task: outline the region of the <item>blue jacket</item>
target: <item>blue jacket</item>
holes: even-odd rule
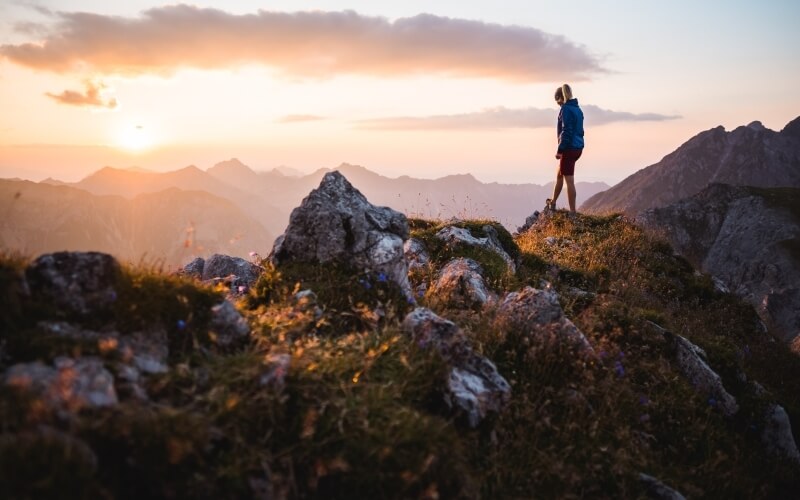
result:
[[[584,129],[583,125],[584,119],[583,113],[578,104],[578,100],[574,98],[567,101],[561,108],[558,117],[557,127],[558,141],[558,152],[573,149],[584,149]]]

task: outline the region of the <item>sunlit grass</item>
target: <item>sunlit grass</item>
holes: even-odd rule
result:
[[[403,333],[399,323],[414,306],[385,278],[340,267],[300,264],[275,268],[264,262],[266,271],[238,306],[252,328],[250,341],[226,350],[215,349],[208,339],[208,307],[223,297],[220,291],[150,269],[123,268],[114,315],[123,333],[165,327],[170,339],[170,370],[142,381],[151,401],[125,400],[116,407],[82,412],[67,424],[43,410],[38,402],[5,387],[0,388],[0,446],[5,462],[37,464],[38,468],[0,468],[6,491],[47,495],[68,487],[78,496],[250,498],[265,490],[277,498],[637,498],[646,495],[637,475],[652,474],[688,497],[785,498],[800,487],[794,467],[765,454],[760,439],[760,414],[772,400],[783,404],[799,429],[800,359],[762,332],[753,309],[734,297],[717,292],[709,278],[697,273],[664,242],[619,216],[573,218],[560,211],[516,238],[499,231],[504,248],[519,262],[515,274],[496,255],[440,244],[433,235],[443,226],[440,221],[411,220],[412,235],[427,244],[434,264],[411,280],[432,280],[446,260],[464,255],[479,260],[497,294],[548,283],[557,291],[566,314],[590,340],[597,356],[582,355],[567,346],[500,328],[491,307],[478,311],[436,310],[462,328],[475,351],[490,358],[513,388],[508,408],[471,430],[449,412],[441,397],[448,370],[435,352],[422,350]],[[14,287],[25,259],[0,260],[0,297],[4,298],[1,368],[11,362],[74,353],[75,345],[41,348],[28,335],[47,308],[22,298]],[[734,418],[725,418],[708,397],[698,393],[678,370],[662,328],[684,336],[707,350],[709,361],[742,408]],[[98,458],[95,468],[76,442],[62,437],[29,437],[42,423],[85,443]],[[71,473],[53,475],[32,487],[33,472],[52,469]],[[487,221],[461,222],[479,238]],[[317,302],[298,303],[296,293],[312,289]],[[749,381],[762,383],[767,393],[755,394]]]

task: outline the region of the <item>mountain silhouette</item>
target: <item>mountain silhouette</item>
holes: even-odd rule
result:
[[[546,199],[552,195],[552,185],[483,183],[470,174],[451,175],[435,179],[422,179],[403,176],[396,178],[385,177],[361,166],[344,163],[333,169],[323,168],[301,177],[290,177],[276,171],[246,173],[240,161],[232,160],[218,164],[208,170],[211,175],[240,189],[268,197],[271,204],[287,214],[283,222],[283,228],[288,222],[288,213],[313,189],[318,185],[325,174],[334,170],[341,173],[373,203],[391,207],[410,216],[445,219],[454,217],[461,218],[493,218],[510,229],[515,229],[535,210],[543,207]],[[600,182],[578,182],[577,189],[579,202],[598,192],[608,188],[607,184]]]
[[[721,126],[700,133],[663,158],[660,162],[640,170],[606,191],[596,194],[580,206],[581,210],[592,213],[622,212],[632,217],[646,209],[665,206],[698,193],[711,183],[765,187],[800,187],[800,117],[787,124],[781,132],[770,131],[757,121],[728,132]]]
[[[243,257],[270,246],[275,237],[230,201],[201,191],[184,191],[174,188],[152,193],[139,194],[130,199],[115,195],[98,196],[78,188],[25,181],[0,180],[0,247],[30,255],[39,253],[66,250],[86,250],[107,252],[129,262],[152,261],[176,268],[194,257],[222,253]]]

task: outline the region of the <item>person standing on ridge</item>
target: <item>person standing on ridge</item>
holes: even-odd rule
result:
[[[583,113],[578,104],[578,100],[573,97],[572,90],[568,84],[564,84],[555,91],[555,101],[560,107],[557,124],[558,149],[555,156],[559,161],[559,165],[552,198],[546,201],[546,208],[554,210],[564,182],[566,182],[568,201],[571,212],[576,212],[576,191],[574,181],[574,171],[576,162],[581,156],[584,146],[584,129],[583,125],[584,119]]]

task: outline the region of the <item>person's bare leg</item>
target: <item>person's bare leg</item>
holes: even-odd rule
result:
[[[567,186],[567,192],[569,207],[572,212],[576,212],[576,190],[574,182],[574,176],[564,176]]]
[[[559,171],[554,187],[553,194],[551,199],[552,201],[552,206],[555,207],[555,204],[558,197],[559,196],[563,186],[563,180],[564,178]]]

